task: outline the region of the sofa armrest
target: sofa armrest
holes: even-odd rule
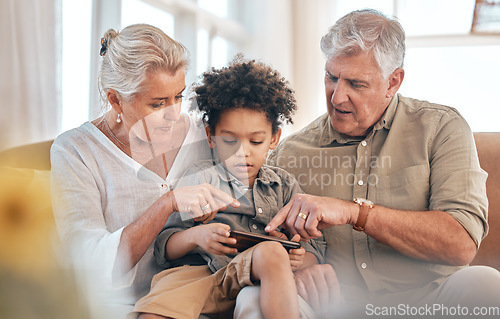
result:
[[[18,168],[30,168],[40,170],[51,170],[50,157],[50,149],[54,140],[52,140],[30,144],[8,149],[0,152],[0,166],[6,166]]]
[[[488,173],[488,177],[486,185],[489,204],[488,214],[489,232],[486,238],[482,241],[478,252],[471,265],[486,265],[500,270],[500,179],[500,132],[484,133],[476,133],[474,135],[480,163],[481,167]]]

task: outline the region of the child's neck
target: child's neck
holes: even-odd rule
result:
[[[247,179],[239,180],[243,185],[248,185],[249,190],[250,189],[253,189],[254,183],[256,178],[251,178]]]

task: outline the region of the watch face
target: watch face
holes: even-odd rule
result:
[[[363,198],[356,198],[355,201],[356,202],[359,204],[373,205],[373,202],[367,199]]]

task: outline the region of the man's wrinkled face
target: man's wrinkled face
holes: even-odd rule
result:
[[[325,87],[327,107],[333,128],[344,136],[357,137],[362,137],[368,134],[372,126],[378,122],[384,113],[389,104],[391,99],[395,92],[392,92],[390,80],[392,75],[387,79],[383,79],[382,74],[375,61],[369,53],[362,53],[352,56],[340,56],[334,57],[328,60],[325,66]]]

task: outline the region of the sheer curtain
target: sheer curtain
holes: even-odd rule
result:
[[[310,1],[293,0],[293,27],[291,31],[294,35],[293,49],[294,55],[293,63],[294,69],[294,75],[293,82],[296,92],[296,97],[298,105],[298,110],[294,120],[294,131],[300,129],[308,124],[322,114],[326,113],[326,104],[324,86],[324,69],[326,60],[320,48],[320,42],[321,38],[335,22],[333,17],[335,10],[335,1],[327,0],[315,0],[313,5]]]
[[[296,94],[298,109],[294,118],[294,125],[285,127],[283,131],[284,135],[289,134],[301,129],[321,114],[326,112],[324,89],[324,66],[325,60],[320,49],[320,39],[334,22],[333,18],[335,2],[330,0],[305,1],[301,0],[246,0],[242,9],[242,19],[251,36],[251,41],[244,46],[243,51],[246,55],[260,59],[278,69],[283,76],[291,82]]]
[[[0,5],[0,98],[0,150],[17,145],[45,140],[54,138],[58,132],[61,99],[60,88],[61,24],[61,0],[1,0]]]

